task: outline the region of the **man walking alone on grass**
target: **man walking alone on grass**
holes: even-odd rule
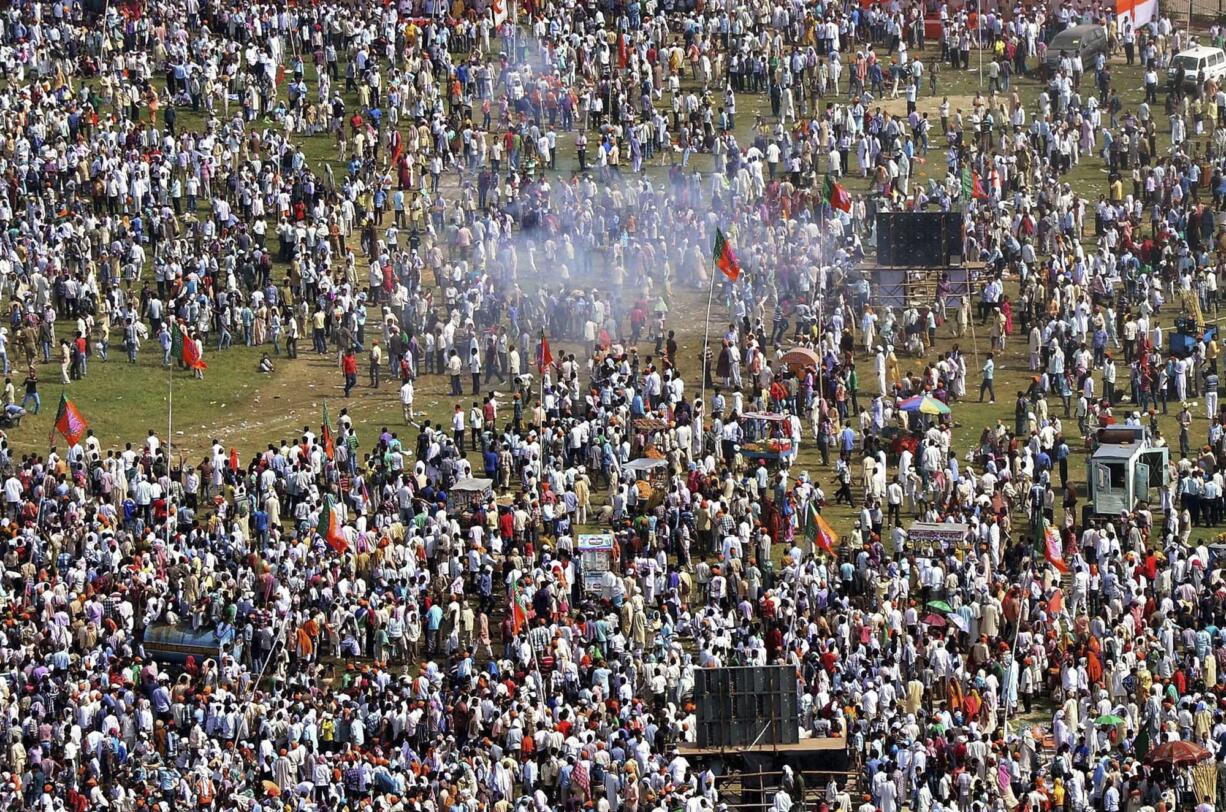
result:
[[[994,353],[988,353],[986,360],[982,369],[982,377],[979,398],[979,402],[982,403],[985,390],[990,396],[990,403],[995,404],[995,395],[993,386],[995,370]]]

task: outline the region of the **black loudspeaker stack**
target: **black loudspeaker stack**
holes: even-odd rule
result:
[[[961,261],[963,249],[963,215],[959,212],[880,212],[876,216],[877,239],[877,264],[883,266],[934,267],[947,266]]]
[[[698,747],[731,748],[793,744],[799,742],[799,706],[795,668],[790,666],[749,666],[697,670],[695,674],[694,694],[697,720],[697,743]]]

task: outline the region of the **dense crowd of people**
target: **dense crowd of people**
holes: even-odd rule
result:
[[[1189,44],[1188,30],[1086,4],[984,9],[907,2],[855,4],[437,2],[269,4],[24,1],[0,11],[0,285],[10,316],[0,335],[5,420],[41,410],[40,367],[58,363],[67,390],[110,360],[188,365],[208,381],[202,357],[247,345],[267,375],[306,352],[336,361],[345,388],[396,386],[405,424],[372,429],[354,407],[246,455],[216,437],[203,459],[187,461],[154,432],[120,449],[69,425],[47,455],[13,431],[0,442],[4,541],[0,609],[0,801],[7,809],[85,810],[715,810],[729,801],[697,746],[696,669],[775,663],[795,667],[801,738],[842,738],[855,768],[848,776],[788,770],[766,800],[773,810],[1164,810],[1216,802],[1216,764],[1226,760],[1226,582],[1208,531],[1226,516],[1226,431],[1217,398],[1219,342],[1196,321],[1218,313],[1218,221],[1226,191],[1226,90],[1172,59]],[[881,212],[965,211],[961,267],[940,275],[924,297],[892,302],[864,266]],[[1124,426],[1158,448],[1173,404],[1180,442],[1144,497],[1118,515],[1083,515],[1079,454],[1099,427]],[[997,400],[1003,417],[960,446],[951,405]],[[1049,53],[1052,36],[1080,23],[1105,26],[1106,53]],[[719,291],[709,348],[684,357],[695,330],[688,290]],[[966,102],[942,93],[974,63],[985,86]],[[445,382],[447,415],[417,408],[415,391]],[[1011,401],[997,375],[1019,358],[1028,375]],[[1171,312],[1187,315],[1187,350],[1170,353]],[[907,519],[947,530],[912,539]],[[610,540],[599,557],[582,547],[593,532]],[[1145,83],[1139,104],[1117,73]]]

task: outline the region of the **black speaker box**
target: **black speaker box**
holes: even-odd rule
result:
[[[799,741],[799,704],[795,668],[788,666],[749,666],[698,670],[695,674],[694,695],[697,713],[697,744],[701,747],[743,747],[767,745],[793,744]]]
[[[961,212],[881,212],[876,217],[877,237],[877,263],[883,266],[937,267],[949,265],[961,260],[963,217]]]

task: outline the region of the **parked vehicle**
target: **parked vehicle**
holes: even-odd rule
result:
[[[1179,53],[1171,61],[1168,71],[1168,81],[1173,86],[1180,66],[1184,71],[1183,85],[1187,88],[1199,89],[1206,81],[1221,79],[1226,73],[1226,53],[1221,48],[1201,46],[1195,46]]]
[[[1131,512],[1141,504],[1153,504],[1156,492],[1167,486],[1170,448],[1155,445],[1147,429],[1112,426],[1096,436],[1098,444],[1087,463],[1088,500],[1083,507],[1083,523],[1097,516],[1118,517],[1123,512]]]
[[[1054,72],[1064,56],[1071,58],[1080,53],[1084,70],[1092,70],[1095,57],[1101,53],[1106,55],[1108,51],[1108,40],[1105,26],[1090,24],[1084,24],[1071,27],[1056,34],[1047,47],[1044,63],[1049,72]]]

